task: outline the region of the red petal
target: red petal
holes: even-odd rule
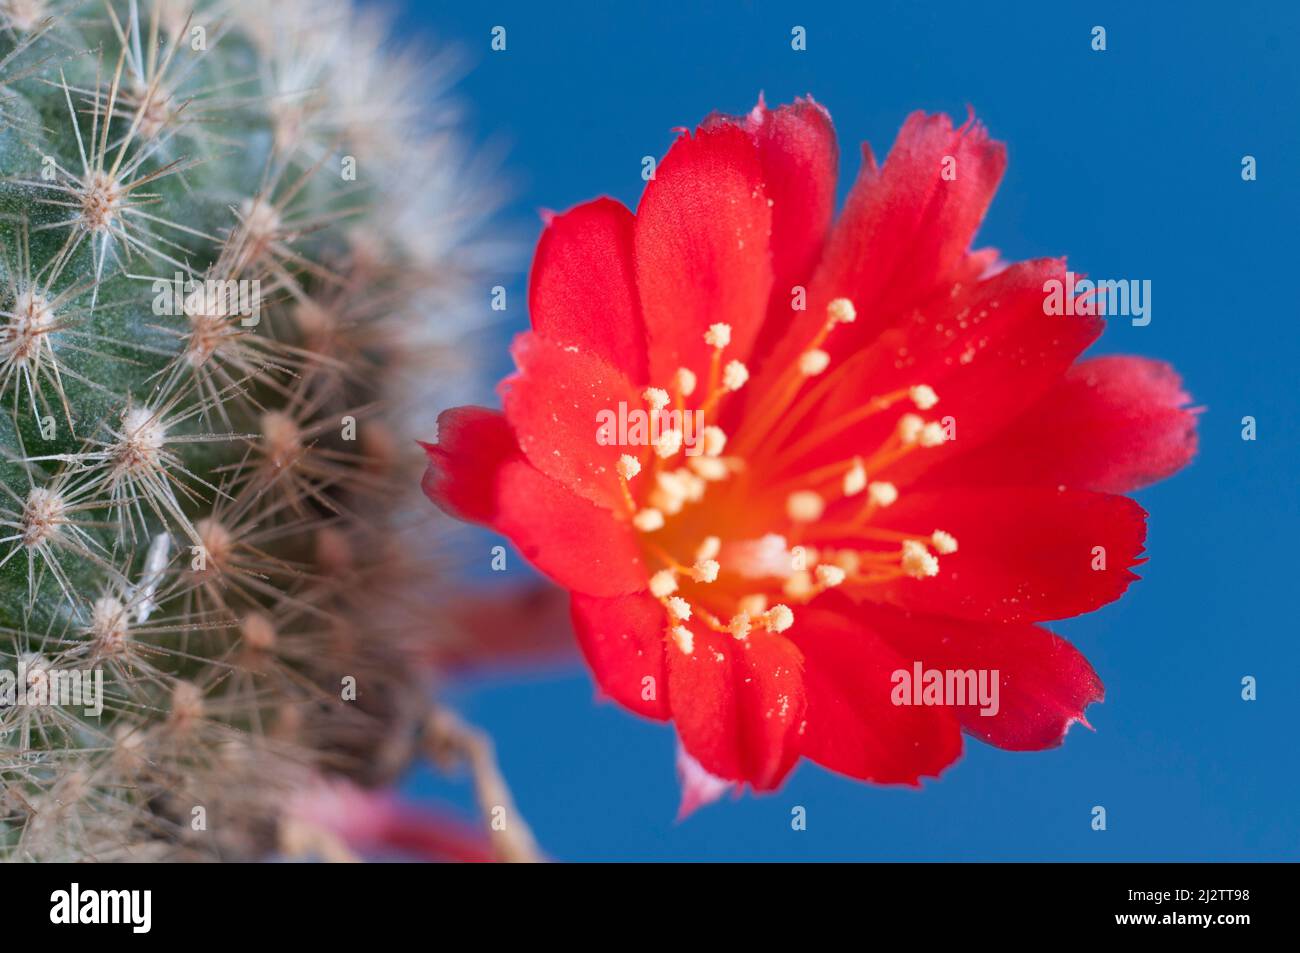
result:
[[[662,605],[647,593],[641,592],[614,598],[598,598],[576,594],[572,597],[572,616],[574,629],[587,662],[603,692],[615,701],[638,714],[660,720],[669,719],[668,686],[664,655],[665,612]]]
[[[868,598],[920,611],[986,621],[1035,621],[1069,617],[1092,610],[1119,597],[1136,576],[1129,568],[1140,563],[1145,533],[1145,511],[1129,498],[1088,492],[1031,487],[981,489],[952,488],[940,491],[904,493],[896,504],[880,512],[872,525],[927,536],[939,528],[957,537],[959,552],[939,557],[939,575],[925,579],[903,578],[863,588]],[[1094,547],[1104,547],[1105,569],[1094,570]]]
[[[759,790],[776,789],[799,756],[798,730],[803,718],[805,700],[800,653],[787,638],[758,630],[743,641],[699,626],[695,626],[693,652],[687,656],[674,645],[668,648],[670,698],[675,722],[684,747],[712,776],[746,782]]]
[[[627,522],[616,520],[608,511],[582,500],[521,459],[507,464],[498,474],[498,513],[492,527],[510,538],[528,560],[549,577],[571,591],[598,596],[621,595],[645,588],[648,572],[640,553],[638,536]]]
[[[990,140],[984,127],[972,119],[956,130],[947,115],[927,115],[918,111],[907,118],[882,169],[877,167],[869,147],[863,146],[863,165],[842,212],[831,233],[822,261],[810,287],[806,311],[795,324],[778,352],[777,366],[788,365],[825,321],[825,307],[832,298],[849,297],[860,315],[857,324],[837,329],[825,346],[836,358],[858,350],[884,327],[894,323],[961,272],[972,240],[1006,167],[1005,146]],[[955,178],[944,178],[947,158],[955,160]]]
[[[825,108],[808,98],[770,110],[761,103],[742,120],[756,144],[767,197],[772,201],[771,250],[774,279],[765,322],[752,358],[755,362],[778,341],[792,319],[792,290],[796,285],[807,286],[821,254],[834,211],[839,152],[831,119]]]
[[[620,595],[645,588],[647,575],[636,536],[629,524],[616,519],[608,512],[576,496],[531,466],[514,447],[508,424],[500,414],[479,407],[463,407],[448,411],[439,417],[440,437],[438,445],[424,445],[430,462],[422,486],[429,498],[451,515],[484,524],[509,537],[536,567],[569,590],[604,596]]]
[[[1055,259],[1014,264],[986,281],[918,308],[900,325],[885,330],[874,344],[832,370],[834,391],[818,410],[813,427],[855,411],[877,396],[922,383],[933,387],[941,402],[923,415],[927,420],[954,420],[956,439],[936,448],[917,450],[871,476],[906,486],[924,472],[993,437],[1058,382],[1078,356],[1099,335],[1103,322],[1091,316],[1044,316],[1044,282],[1065,276],[1065,263]],[[887,412],[869,417],[808,452],[792,447],[785,464],[794,472],[847,458],[858,448],[877,448],[890,436],[901,413],[916,411],[908,401]],[[794,428],[797,442],[802,428]]]
[[[1061,260],[1040,260],[1015,264],[980,285],[974,294],[954,301],[955,306],[935,319],[915,319],[905,333],[909,353],[921,355],[911,370],[896,374],[891,382],[901,386],[926,382],[940,394],[940,404],[924,415],[929,419],[954,418],[957,440],[908,456],[881,477],[902,484],[968,448],[988,440],[1056,384],[1077,358],[1102,333],[1103,320],[1090,316],[1046,316],[1043,312],[1045,282],[1065,279],[1065,263]]]
[[[748,115],[746,125],[756,142],[767,197],[772,203],[772,255],[774,275],[779,285],[773,289],[774,300],[778,300],[789,317],[791,285],[809,277],[819,258],[834,211],[839,152],[831,119],[825,108],[809,99],[769,110],[761,105]]]
[[[997,713],[984,716],[977,703],[955,709],[965,731],[985,742],[1008,750],[1039,750],[1060,745],[1072,723],[1083,720],[1086,707],[1105,698],[1102,683],[1085,657],[1068,642],[1043,628],[1022,624],[984,624],[903,613],[875,606],[863,613],[873,629],[881,633],[907,662],[919,661],[925,669],[998,671]]]
[[[650,378],[658,386],[667,386],[676,368],[685,366],[702,376],[708,369],[711,351],[702,338],[711,324],[721,322],[732,326],[732,343],[726,353],[727,359],[746,359],[761,325],[772,283],[772,267],[768,244],[773,214],[767,202],[757,150],[750,136],[738,126],[724,123],[703,127],[692,137],[684,134],[674,143],[645,190],[637,211],[634,247],[637,279],[649,345]]]
[[[513,432],[501,413],[483,407],[463,406],[443,411],[438,418],[438,444],[423,444],[430,462],[423,481],[423,490],[431,500],[452,517],[479,523],[491,523],[496,509],[495,474],[505,462],[520,455]]]
[[[505,412],[529,461],[539,470],[583,498],[623,514],[627,508],[616,467],[620,455],[627,453],[641,457],[647,448],[619,446],[616,431],[611,434],[614,442],[600,443],[601,414],[618,414],[621,403],[628,412],[646,409],[639,391],[616,369],[593,354],[556,344],[533,333],[518,336],[512,349],[519,372],[501,384]]]
[[[534,257],[529,290],[530,314],[534,331],[561,345],[576,345],[622,371],[633,383],[646,381],[646,339],[633,269],[633,239],[634,217],[620,202],[601,197],[552,218],[543,232]]]
[[[804,677],[808,699],[803,755],[828,768],[849,776],[878,783],[919,784],[921,777],[935,777],[960,755],[962,744],[957,719],[946,709],[893,705],[893,672],[908,666],[874,631],[838,612],[814,608],[796,610],[796,623],[791,633],[805,656]]]
[[[821,304],[836,296],[850,297],[869,324],[921,300],[961,265],[1006,168],[1005,145],[990,140],[985,128],[973,119],[955,130],[948,116],[915,112],[906,121],[878,174],[867,161],[833,232],[810,299]],[[944,179],[945,161],[951,157],[954,177]],[[825,316],[815,312],[811,316],[819,323]]]
[[[925,486],[1021,484],[1061,485],[1113,493],[1126,492],[1165,478],[1187,464],[1195,452],[1197,443],[1195,412],[1185,408],[1190,400],[1173,368],[1164,363],[1136,357],[1110,356],[1080,362],[1032,407],[992,441],[960,456],[924,475]]]

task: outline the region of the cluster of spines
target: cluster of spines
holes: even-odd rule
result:
[[[300,4],[215,3],[197,11],[170,2],[32,3],[0,5],[0,225],[5,283],[0,301],[0,469],[0,665],[38,685],[64,671],[103,672],[103,712],[96,716],[57,705],[0,706],[0,855],[35,857],[249,856],[274,847],[274,789],[290,790],[326,770],[373,777],[376,751],[419,694],[402,656],[417,614],[404,584],[417,569],[391,521],[406,485],[392,390],[394,354],[415,348],[403,326],[418,295],[460,277],[444,255],[446,236],[395,234],[388,210],[419,184],[408,163],[437,153],[412,125],[411,74],[378,58],[372,25],[352,30],[348,6],[327,1],[309,18]],[[230,300],[221,289],[255,288],[254,311]]]

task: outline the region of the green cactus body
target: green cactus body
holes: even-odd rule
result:
[[[0,1],[0,664],[16,694],[0,696],[0,857],[23,858],[255,857],[277,847],[277,802],[332,772],[382,782],[405,762],[424,695],[405,654],[410,639],[428,636],[420,556],[401,537],[403,504],[417,485],[404,407],[444,362],[429,316],[454,306],[473,264],[462,240],[474,196],[429,183],[461,166],[446,139],[423,120],[413,90],[429,85],[408,59],[379,53],[384,29],[337,2],[216,3]],[[39,690],[73,683],[82,676],[83,705],[39,704]],[[102,678],[102,712],[90,713],[94,679]]]

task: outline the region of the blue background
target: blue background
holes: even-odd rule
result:
[[[1103,277],[1152,279],[1153,321],[1143,329],[1115,319],[1095,352],[1134,352],[1172,361],[1200,406],[1201,454],[1183,474],[1136,495],[1151,514],[1145,577],[1119,603],[1052,627],[1082,648],[1107,684],[1107,701],[1087,712],[1096,734],[1076,726],[1062,748],[1035,754],[1007,753],[968,740],[964,759],[922,790],[863,786],[804,763],[777,795],[721,801],[677,825],[672,732],[595,700],[592,682],[576,658],[552,671],[505,675],[451,687],[451,702],[493,734],[514,795],[547,852],[560,859],[1295,859],[1300,841],[1295,694],[1299,672],[1295,615],[1297,331],[1295,226],[1300,199],[1300,3],[1104,3],[432,3],[412,1],[401,14],[404,31],[462,47],[468,68],[458,89],[472,136],[481,144],[506,142],[514,196],[500,225],[532,247],[540,208],[563,209],[603,192],[636,207],[642,155],[663,155],[676,126],[693,125],[713,109],[743,113],[763,90],[772,105],[809,92],[832,111],[841,143],[841,192],[857,171],[857,143],[869,139],[882,159],[905,116],[916,107],[964,117],[968,102],[1010,151],[1010,168],[979,237],[1010,260],[1067,253],[1074,269]],[[407,786],[417,797],[471,807],[467,787],[420,771]],[[509,31],[506,53],[490,52],[490,29],[499,23]],[[523,263],[501,280],[523,302]],[[807,27],[807,52],[789,48],[793,24]],[[1258,678],[1258,701],[1241,701],[1241,678]],[[1258,441],[1241,440],[1242,416],[1258,418]],[[1107,51],[1090,50],[1092,26],[1107,27]],[[1108,831],[1090,829],[1092,806],[1107,808]],[[808,830],[791,831],[792,806],[807,808]],[[1258,181],[1240,178],[1245,154],[1258,159]],[[507,332],[522,330],[527,317],[514,305]]]

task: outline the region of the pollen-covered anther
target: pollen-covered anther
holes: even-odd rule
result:
[[[625,480],[629,480],[638,475],[641,470],[641,464],[637,458],[629,454],[622,454],[616,466],[618,474]]]
[[[820,519],[825,510],[825,501],[821,495],[811,490],[800,490],[792,493],[787,497],[786,506],[786,514],[794,523],[811,523]]]
[[[902,444],[910,446],[918,442],[926,425],[924,420],[919,415],[912,413],[906,413],[899,418],[896,429],[897,436]]]
[[[674,429],[662,430],[654,445],[655,453],[661,459],[668,459],[680,452],[683,442],[683,437],[681,431]]]
[[[635,528],[642,532],[654,532],[662,528],[665,524],[664,514],[658,509],[651,507],[647,507],[639,510],[632,518],[632,522]]]
[[[939,399],[936,393],[930,386],[922,384],[911,387],[908,392],[909,397],[917,408],[921,410],[929,410],[937,404]]]
[[[826,310],[829,323],[834,324],[850,324],[856,320],[856,310],[851,300],[841,297],[832,300],[828,305]]]
[[[705,583],[714,583],[718,577],[720,570],[720,565],[714,558],[698,559],[692,567],[692,577],[696,582]]]
[[[811,575],[807,570],[797,570],[787,577],[782,587],[783,594],[796,601],[805,601],[813,597],[817,591]]]
[[[857,551],[849,549],[835,551],[827,557],[834,565],[842,569],[849,575],[856,575],[861,567],[862,558]]]
[[[711,560],[716,558],[721,548],[721,541],[719,537],[715,536],[707,536],[702,541],[697,548],[694,555],[697,560]]]
[[[655,474],[656,485],[650,496],[651,505],[666,515],[674,515],[680,512],[690,496],[691,488],[683,478],[680,471],[664,471]]]
[[[732,332],[731,325],[724,323],[716,323],[711,325],[705,334],[704,339],[708,345],[718,350],[724,349],[730,344]]]
[[[707,481],[684,466],[671,471],[678,481],[687,502],[695,503],[702,500],[707,490]]]
[[[936,422],[925,423],[919,435],[918,441],[922,447],[929,448],[940,446],[946,441],[947,437],[942,425]]]
[[[794,622],[794,613],[789,607],[783,604],[777,604],[763,614],[763,622],[768,632],[780,633],[790,629]]]
[[[728,623],[727,628],[731,635],[737,639],[743,639],[748,636],[752,629],[752,622],[748,614],[742,612],[733,616]]]
[[[906,575],[916,578],[923,578],[935,576],[939,570],[939,561],[934,555],[930,553],[923,543],[913,540],[909,540],[902,543],[901,554],[901,566]]]
[[[738,360],[732,360],[723,368],[723,387],[730,392],[735,392],[741,389],[747,382],[749,378],[749,371],[745,364]]]
[[[674,643],[681,652],[686,655],[692,654],[694,645],[693,634],[690,630],[684,626],[679,625],[670,628],[670,635]]]
[[[690,604],[684,599],[678,596],[673,596],[668,598],[665,604],[669,614],[674,624],[689,621],[691,617],[692,612]]]
[[[661,489],[657,489],[650,494],[648,502],[667,517],[674,516],[681,512],[685,503],[685,498],[679,495],[671,495]]]
[[[666,471],[660,471],[654,474],[655,488],[655,493],[668,496],[676,500],[678,508],[687,495],[687,489],[679,474],[679,470]]]
[[[644,390],[642,394],[643,399],[647,402],[653,411],[660,411],[667,407],[670,401],[670,397],[667,391],[661,388],[649,387]]]
[[[830,356],[826,351],[819,349],[812,349],[801,354],[798,363],[800,373],[806,377],[811,377],[819,375],[826,370],[830,362]]]
[[[815,575],[818,583],[825,588],[832,588],[838,586],[844,582],[847,574],[845,570],[836,565],[826,564],[816,566]]]
[[[862,492],[867,487],[867,473],[861,458],[855,458],[850,468],[843,478],[842,489],[844,497],[852,497]]]
[[[697,377],[695,373],[688,368],[682,367],[677,369],[674,375],[674,384],[678,393],[685,397],[691,396],[694,392],[697,386]]]
[[[958,541],[953,535],[941,530],[935,530],[930,539],[931,545],[936,553],[943,555],[948,555],[957,552],[958,548]]]
[[[715,425],[710,425],[703,428],[701,432],[701,444],[704,455],[711,458],[719,457],[724,451],[727,441],[727,435],[721,428]]]
[[[726,479],[730,472],[728,465],[722,458],[697,456],[692,458],[687,462],[692,471],[705,481],[716,482]]]
[[[668,597],[678,590],[676,575],[673,570],[666,569],[655,572],[651,577],[648,584],[651,594],[657,598],[662,599]]]
[[[894,484],[886,481],[876,481],[868,484],[867,491],[870,502],[878,507],[888,507],[897,501],[899,494]]]

